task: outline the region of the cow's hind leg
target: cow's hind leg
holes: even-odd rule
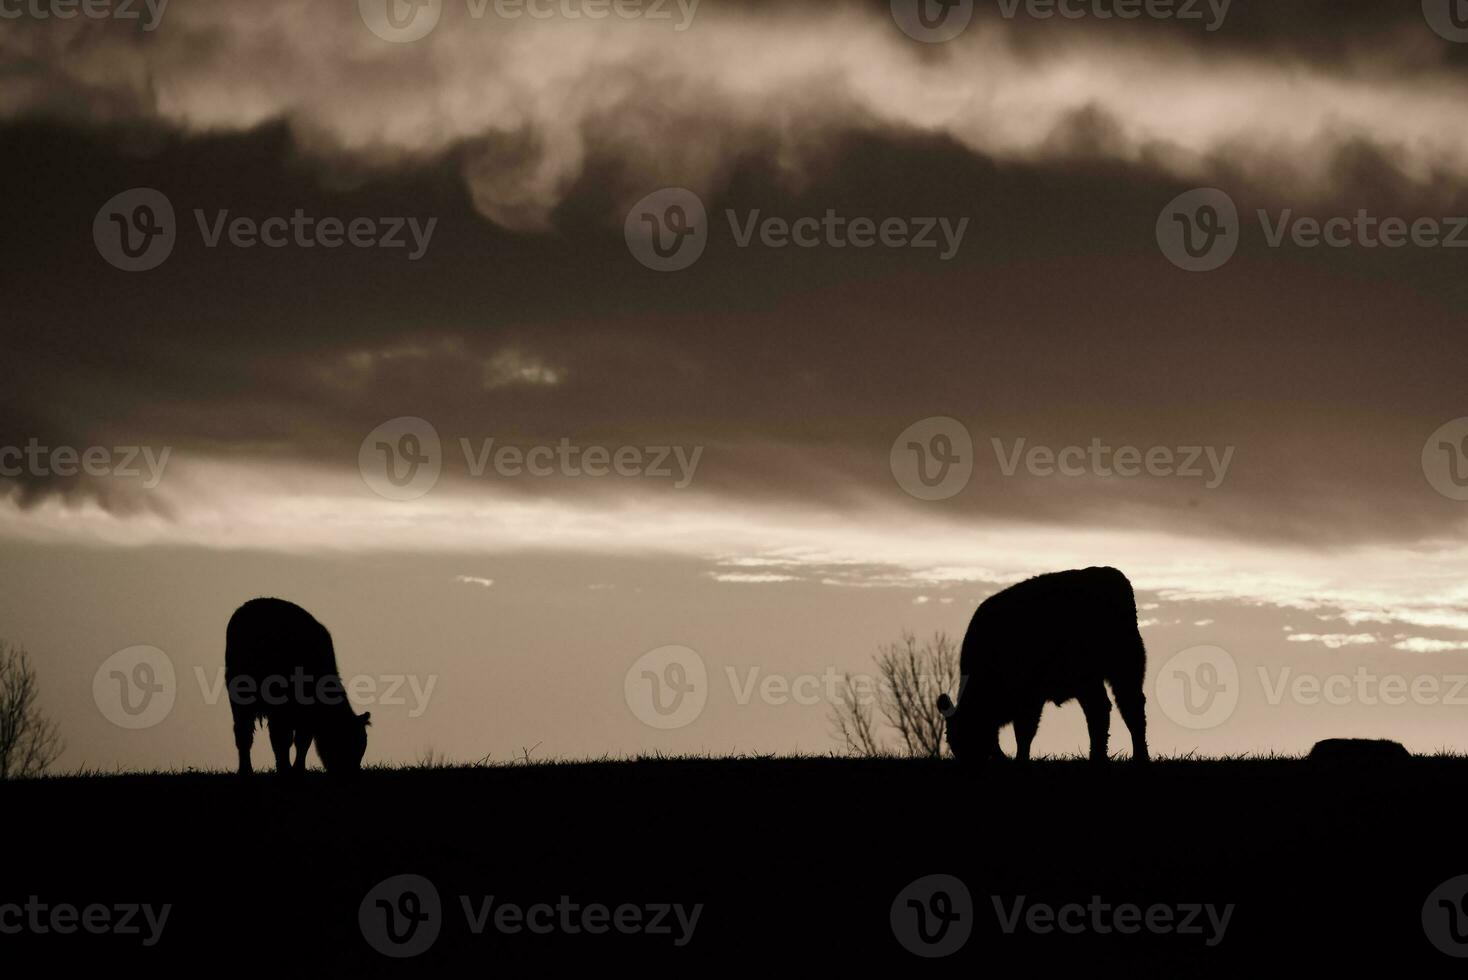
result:
[[[1133,761],[1146,763],[1149,759],[1146,741],[1145,696],[1139,684],[1134,687],[1120,688],[1113,687],[1119,712],[1130,733],[1133,746]]]
[[[1029,762],[1032,742],[1036,734],[1044,705],[1043,701],[1038,704],[1021,709],[1015,719],[1013,725],[1016,742],[1016,761],[1022,763]]]
[[[1098,682],[1094,688],[1089,690],[1079,699],[1086,718],[1090,741],[1090,759],[1094,762],[1105,762],[1108,758],[1109,725],[1111,704],[1103,684]]]
[[[1136,632],[1134,637],[1127,642],[1115,658],[1116,664],[1109,679],[1119,712],[1130,734],[1133,746],[1133,761],[1144,763],[1149,759],[1146,741],[1145,700],[1144,689],[1146,652],[1140,633]]]
[[[286,717],[278,715],[269,719],[269,737],[275,760],[277,772],[287,774],[290,770],[290,758],[289,754],[293,736],[295,730]]]
[[[296,755],[293,769],[297,772],[305,772],[307,755],[313,738],[312,732],[307,728],[303,726],[297,728],[294,738],[294,743]]]

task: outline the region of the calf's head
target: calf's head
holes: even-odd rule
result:
[[[316,734],[316,748],[322,763],[328,772],[354,772],[360,769],[367,743],[367,728],[370,724],[370,711],[359,715],[348,709],[335,713],[330,723],[322,727]]]

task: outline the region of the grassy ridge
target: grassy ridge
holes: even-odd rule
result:
[[[401,968],[364,940],[357,911],[370,890],[388,876],[413,873],[431,880],[442,901],[442,931],[411,967],[440,970],[469,965],[552,961],[656,967],[746,964],[759,969],[880,964],[914,970],[1017,961],[1049,968],[1112,963],[1183,975],[1235,975],[1281,948],[1298,950],[1320,969],[1382,961],[1430,976],[1460,967],[1429,944],[1420,922],[1423,903],[1439,882],[1468,870],[1454,831],[1468,760],[1441,755],[1365,770],[1281,758],[1159,760],[1147,768],[1059,759],[974,773],[948,761],[818,758],[669,759],[373,769],[346,781],[314,772],[299,780],[200,773],[60,777],[6,786],[7,812],[21,815],[23,842],[7,859],[0,904],[38,896],[51,903],[170,903],[174,910],[156,947],[115,935],[2,937],[53,956],[195,965],[206,962],[299,975],[324,967],[377,974]],[[471,931],[471,916],[492,895],[497,905],[701,906],[686,942],[637,930],[604,933]],[[891,922],[893,901],[914,879],[952,874],[968,888],[969,939],[948,959],[920,960],[901,945]],[[1097,931],[1090,906],[1152,905],[1233,907],[1223,935]],[[1087,905],[1087,927],[1078,934],[1005,927],[1005,918],[1035,905]]]

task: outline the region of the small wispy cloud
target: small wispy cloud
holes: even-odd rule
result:
[[[1416,653],[1436,653],[1468,650],[1468,642],[1416,637],[1409,637],[1393,644],[1393,649]]]
[[[565,371],[550,366],[538,358],[517,350],[509,349],[500,352],[485,362],[483,372],[483,386],[487,391],[515,385],[552,386],[558,385],[563,379]]]
[[[1199,627],[1205,627],[1213,624],[1215,620],[1210,618],[1206,618],[1195,621],[1192,625]]]
[[[773,573],[710,572],[711,577],[716,581],[726,583],[758,584],[763,583],[777,583],[799,581],[797,576]]]
[[[1290,632],[1286,638],[1289,642],[1312,643],[1319,643],[1331,649],[1337,649],[1349,646],[1368,645],[1380,642],[1374,634],[1321,634]]]
[[[455,577],[454,581],[458,583],[474,585],[480,586],[486,588],[492,587],[495,583],[494,579],[482,577],[465,575],[459,575]]]

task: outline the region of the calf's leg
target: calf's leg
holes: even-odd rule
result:
[[[1105,762],[1108,758],[1109,725],[1111,704],[1103,685],[1099,683],[1079,699],[1086,718],[1090,741],[1090,759],[1094,762]]]

